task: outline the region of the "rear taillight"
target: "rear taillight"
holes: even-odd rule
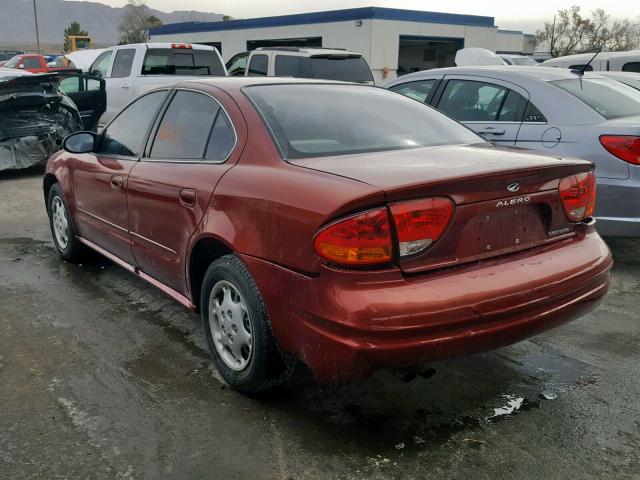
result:
[[[191,44],[172,43],[171,46],[172,49],[191,49],[193,48]]]
[[[592,171],[587,173],[581,173],[564,178],[560,181],[559,190],[565,213],[569,221],[574,222],[578,222],[594,215],[596,195],[596,182],[594,172]]]
[[[387,209],[385,207],[358,214],[328,225],[318,232],[314,241],[314,246],[318,254],[332,262],[353,266],[386,263],[392,259],[393,248]]]
[[[600,136],[600,141],[606,150],[618,158],[626,162],[636,165],[640,165],[640,137],[636,136],[625,136],[604,135]]]
[[[446,198],[437,197],[392,204],[390,208],[395,223],[399,244],[399,257],[407,257],[421,252],[438,240],[448,226],[453,214],[453,202]]]

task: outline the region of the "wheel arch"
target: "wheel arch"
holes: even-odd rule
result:
[[[50,172],[46,172],[43,179],[43,192],[44,196],[45,206],[48,212],[48,198],[51,187],[56,183],[59,183],[57,178],[54,174]]]
[[[228,243],[217,237],[213,236],[205,236],[196,240],[191,249],[187,265],[188,270],[187,275],[192,304],[195,306],[196,311],[200,310],[201,291],[203,280],[208,267],[216,260],[223,256],[234,252]]]

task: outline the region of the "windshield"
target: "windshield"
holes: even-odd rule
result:
[[[640,115],[640,92],[625,84],[615,81],[607,79],[595,79],[578,78],[551,82],[579,99],[607,119],[612,119]]]
[[[380,88],[351,85],[301,84],[246,86],[244,91],[257,108],[269,128],[284,160],[414,148],[443,145],[483,143],[483,139],[461,125],[433,109],[407,97]]]
[[[4,67],[13,68],[15,68],[18,64],[20,61],[21,57],[19,56],[14,56],[4,64]]]
[[[225,76],[224,66],[216,53],[212,50],[180,49],[162,49],[152,48],[147,50],[142,70],[142,75],[171,75],[194,76]]]
[[[530,58],[514,57],[510,57],[509,59],[514,65],[527,66],[536,65],[537,63],[534,59]]]
[[[360,56],[356,57],[322,56],[315,56],[311,58],[311,77],[318,79],[324,79],[362,83],[367,82],[373,82],[373,77],[370,69],[364,58]]]

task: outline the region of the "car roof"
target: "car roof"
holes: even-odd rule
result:
[[[510,80],[516,83],[518,79],[526,78],[546,82],[550,82],[560,80],[573,79],[577,78],[577,74],[567,69],[551,67],[531,66],[505,66],[481,66],[459,67],[451,67],[427,70],[404,75],[400,78],[403,82],[413,78],[418,79],[424,77],[429,77],[435,74],[452,75],[472,75],[489,76],[506,80]],[[592,77],[597,77],[597,74],[593,74]]]
[[[196,84],[200,84],[214,86],[221,88],[239,89],[246,86],[284,84],[325,84],[348,85],[362,86],[362,85],[349,82],[345,82],[329,80],[285,77],[263,77],[259,76],[253,77],[250,76],[246,77],[195,77],[192,79],[182,81],[177,83],[176,87]]]
[[[557,61],[567,61],[576,60],[589,59],[595,56],[595,59],[603,59],[620,57],[633,56],[640,56],[640,50],[627,50],[629,51],[606,52],[601,52],[596,55],[596,52],[569,55],[558,57],[551,59],[545,61],[544,63],[548,62]]]
[[[333,48],[311,47],[260,47],[255,49],[257,51],[275,51],[292,52],[303,53],[311,55],[320,55],[324,54],[335,55],[361,55],[360,53],[351,51],[345,49]]]

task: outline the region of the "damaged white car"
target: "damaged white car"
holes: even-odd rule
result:
[[[76,131],[95,129],[99,118],[106,108],[106,94],[103,80],[75,73],[33,74],[18,69],[0,69],[0,171],[7,170],[21,169],[44,164],[51,154],[58,150],[67,135]]]

